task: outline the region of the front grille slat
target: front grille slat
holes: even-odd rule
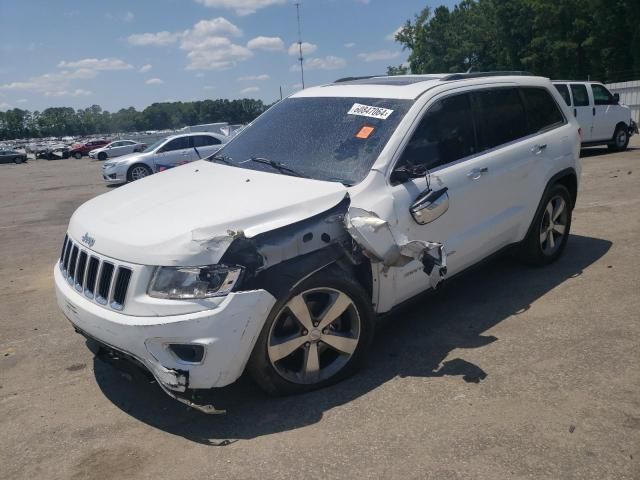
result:
[[[111,289],[111,285],[114,269],[114,265],[108,262],[103,262],[98,283],[97,294],[96,301],[101,304],[105,305],[108,303],[109,295]]]
[[[87,261],[87,254],[85,251],[81,251],[77,262],[77,266],[75,276],[75,287],[78,291],[82,292],[83,290],[85,274]]]
[[[84,292],[87,297],[93,298],[95,293],[96,281],[98,277],[98,271],[100,263],[98,258],[92,256],[89,261],[87,271],[86,277],[85,288]]]
[[[63,242],[60,255],[60,267],[64,276],[72,287],[87,298],[107,308],[119,311],[123,310],[134,270],[128,266],[120,265],[116,262],[84,249],[79,243],[75,243],[67,233]]]
[[[132,272],[131,270],[127,268],[119,267],[117,276],[113,292],[113,300],[111,304],[111,307],[117,310],[122,310],[124,306],[126,295]]]

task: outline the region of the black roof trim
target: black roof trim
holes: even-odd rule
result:
[[[453,74],[445,76],[440,79],[442,81],[449,81],[469,79],[486,77],[501,76],[533,76],[533,74],[529,72],[525,71],[492,71],[490,72],[482,72],[460,73]]]
[[[332,83],[341,83],[345,82],[361,80],[365,80],[378,77],[384,77],[387,75],[370,75],[366,76],[360,76],[344,77],[336,80]]]

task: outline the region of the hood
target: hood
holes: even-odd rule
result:
[[[92,250],[121,261],[149,265],[203,265],[217,263],[233,239],[239,236],[250,237],[300,221],[328,210],[344,199],[348,189],[342,184],[269,173],[216,164],[205,161],[198,161],[145,178],[90,200],[77,209],[70,220],[69,233],[78,242],[86,233],[95,240]]]

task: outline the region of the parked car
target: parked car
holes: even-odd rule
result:
[[[102,147],[90,151],[89,154],[90,158],[94,159],[103,160],[129,154],[135,152],[141,152],[146,148],[146,144],[130,140],[116,140]]]
[[[103,166],[103,178],[107,184],[120,184],[140,179],[155,173],[210,156],[221,148],[229,138],[222,135],[205,132],[197,132],[170,136],[159,140],[143,152],[130,155],[114,161],[105,162]]]
[[[69,147],[64,144],[50,144],[45,148],[36,153],[36,158],[50,160],[66,159],[70,157]]]
[[[2,149],[0,152],[0,163],[14,163],[19,164],[27,161],[27,156],[25,153],[21,153],[15,150],[9,149]]]
[[[97,149],[106,146],[111,142],[108,140],[93,140],[83,143],[78,143],[73,146],[70,151],[71,155],[78,159],[82,158],[84,155],[88,155],[91,150]]]
[[[631,136],[638,133],[638,125],[632,120],[630,107],[619,104],[619,94],[612,94],[603,84],[596,82],[566,81],[553,81],[554,86],[558,90],[580,124],[582,137],[582,146],[607,145],[612,151],[622,151],[626,149]]]
[[[235,381],[245,370],[268,392],[283,394],[302,392],[332,384],[353,373],[363,360],[371,343],[377,316],[387,312],[508,246],[516,247],[522,259],[537,266],[557,261],[567,246],[580,175],[578,122],[548,79],[524,75],[469,73],[419,76],[353,78],[299,92],[271,107],[206,161],[198,161],[96,197],[78,208],[71,218],[54,275],[59,308],[98,351],[134,361],[150,371],[166,394],[210,414],[217,410],[194,399],[196,390],[225,386]]]

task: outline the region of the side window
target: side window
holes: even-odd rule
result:
[[[122,142],[112,142],[111,145],[112,148],[117,147],[118,147],[122,146]]]
[[[579,84],[571,84],[570,87],[574,102],[574,107],[589,106],[589,100],[587,90],[585,85]]]
[[[186,149],[190,147],[189,143],[189,137],[180,137],[174,139],[170,141],[163,147],[163,151],[173,151],[177,150]]]
[[[591,85],[595,105],[608,105],[615,104],[614,99],[613,101],[613,96],[604,86],[596,84]]]
[[[498,89],[477,91],[473,94],[475,101],[474,109],[478,130],[479,151],[490,149],[528,135],[525,111],[518,89],[514,88],[502,88]]]
[[[546,89],[526,87],[522,89],[526,105],[529,133],[536,133],[565,123],[565,119],[553,98]]]
[[[567,106],[571,106],[571,100],[569,92],[569,90],[566,84],[554,84],[555,89],[556,88],[563,98]]]
[[[410,141],[406,147],[398,165],[416,165],[423,166],[429,169],[455,161],[475,153],[475,147],[473,121],[471,111],[469,94],[461,94],[442,99],[430,107],[420,122]]]
[[[218,139],[212,136],[204,135],[193,136],[194,147],[202,147],[212,145],[216,145],[222,143]]]

